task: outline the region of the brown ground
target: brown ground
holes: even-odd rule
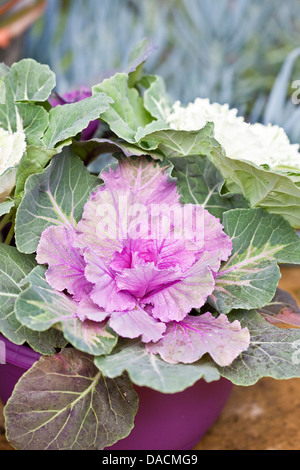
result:
[[[264,379],[254,386],[247,388],[235,387],[230,399],[217,423],[212,428],[195,449],[199,450],[300,450],[300,379],[285,381],[276,381],[272,379]],[[282,279],[279,287],[288,291],[296,297],[300,303],[300,268],[282,268]],[[11,449],[4,436],[4,426],[1,403],[0,406],[0,450],[7,450]]]

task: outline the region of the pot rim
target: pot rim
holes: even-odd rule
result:
[[[16,345],[0,333],[0,341],[4,342],[5,347],[6,363],[13,365],[22,369],[27,370],[31,368],[34,362],[38,361],[40,359],[41,355],[29,347],[31,346],[23,345]]]

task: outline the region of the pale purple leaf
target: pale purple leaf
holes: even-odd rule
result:
[[[165,173],[165,168],[160,168],[157,163],[153,161],[149,162],[146,158],[141,158],[136,161],[128,159],[122,160],[116,169],[111,168],[106,172],[102,173],[101,177],[104,181],[105,185],[99,188],[97,192],[93,194],[89,201],[85,206],[82,220],[78,224],[77,230],[79,235],[78,240],[78,246],[83,249],[87,247],[92,249],[99,256],[107,259],[112,257],[115,251],[122,251],[124,242],[132,236],[132,231],[137,238],[148,236],[148,221],[151,205],[163,203],[170,206],[178,204],[179,198],[175,182],[169,180],[168,174]],[[140,206],[143,214],[136,212]],[[141,233],[136,235],[140,227]]]
[[[172,283],[168,286],[163,286],[144,298],[144,301],[153,305],[152,313],[154,317],[166,322],[173,321],[182,321],[188,313],[194,308],[201,308],[205,303],[208,297],[214,291],[214,278],[212,273],[205,263],[200,259],[197,263],[184,273],[179,281]]]
[[[247,328],[242,329],[241,325],[237,320],[232,323],[229,322],[227,316],[221,315],[217,318],[213,317],[210,312],[198,317],[189,316],[179,323],[173,322],[169,324],[163,338],[157,344],[152,343],[146,346],[149,352],[155,354],[159,354],[164,361],[174,364],[181,363],[187,364],[196,362],[208,353],[217,364],[223,367],[229,366],[241,353],[249,348],[250,342],[250,335]]]
[[[86,279],[84,273],[86,264],[83,257],[75,245],[77,235],[74,230],[59,226],[52,226],[44,231],[42,235],[38,246],[36,258],[39,264],[47,264],[49,267],[46,274],[46,278],[51,287],[61,292],[66,290],[73,296],[75,300],[79,301],[90,293],[93,286]]]
[[[162,338],[162,336],[166,329],[166,325],[158,321],[141,308],[138,307],[133,310],[125,312],[116,312],[112,313],[109,323],[110,327],[118,334],[123,337],[133,339],[141,336],[143,342],[146,343],[153,341],[155,342]]]
[[[165,239],[158,243],[158,253],[157,266],[161,269],[168,269],[172,267],[176,267],[181,268],[182,272],[190,268],[195,262],[195,256],[199,250],[195,241],[182,239],[176,240],[169,239]]]
[[[124,269],[122,274],[116,276],[116,282],[119,289],[128,291],[138,299],[143,299],[148,294],[154,291],[163,289],[162,288],[180,280],[182,275],[181,271],[175,270],[174,269],[164,270],[159,269],[152,263],[146,263],[148,264],[137,266],[132,269]]]
[[[142,157],[136,160],[128,159],[122,160],[117,168],[113,169],[111,167],[108,171],[101,174],[101,178],[104,180],[106,189],[113,191],[126,189],[134,192],[134,203],[142,203],[146,205],[155,204],[165,204],[172,205],[178,203],[180,199],[174,179],[173,181],[166,172],[167,167],[161,168],[157,162]]]
[[[117,311],[123,311],[133,309],[135,306],[136,302],[133,296],[127,292],[119,292],[114,273],[110,268],[106,266],[104,262],[91,251],[87,251],[85,254],[85,258],[87,265],[85,272],[86,278],[95,285],[90,296],[93,302],[106,311],[110,312]]]
[[[227,261],[232,252],[232,242],[229,236],[227,236],[223,229],[224,229],[219,220],[215,217],[205,210],[204,213],[204,235],[203,252],[208,252],[215,253],[216,257],[216,262],[214,268],[211,264],[211,268],[213,268],[214,272],[218,271],[220,267],[220,263],[217,262],[217,258],[220,261]]]
[[[102,185],[97,192],[93,194],[88,202],[85,206],[82,220],[78,223],[77,230],[78,235],[77,246],[82,249],[88,248],[93,250],[96,255],[102,258],[109,259],[112,257],[115,251],[122,251],[122,244],[120,240],[124,236],[121,232],[122,228],[119,224],[119,206],[115,199],[114,194],[106,190]],[[119,197],[125,197],[126,201],[126,195],[119,194]]]
[[[83,299],[82,299],[78,306],[77,313],[78,318],[83,322],[86,320],[90,320],[94,322],[101,322],[105,320],[108,316],[108,313],[97,305],[88,297],[87,297]]]

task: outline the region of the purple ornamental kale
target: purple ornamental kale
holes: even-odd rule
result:
[[[80,87],[80,88],[69,93],[66,93],[62,96],[56,93],[55,93],[50,97],[49,102],[53,108],[58,107],[56,106],[74,103],[81,101],[93,95],[90,89],[86,87]],[[87,128],[82,131],[81,140],[85,141],[89,140],[93,137],[99,126],[99,122],[100,121],[96,120],[91,122]]]
[[[132,339],[140,337],[149,352],[160,355],[167,363],[193,363],[207,353],[221,366],[229,366],[241,352],[248,349],[250,338],[248,329],[242,329],[238,320],[231,324],[224,314],[216,318],[210,313],[196,316],[190,315],[193,309],[201,309],[214,290],[216,277],[222,261],[227,261],[232,251],[232,242],[224,232],[220,221],[199,205],[181,205],[175,181],[171,180],[166,169],[144,158],[136,160],[124,159],[115,169],[111,168],[100,176],[105,182],[91,197],[85,206],[82,219],[77,226],[52,226],[42,234],[37,253],[37,263],[49,265],[46,275],[47,282],[59,292],[67,291],[76,303],[77,311],[73,313],[82,321],[106,322],[119,336]]]

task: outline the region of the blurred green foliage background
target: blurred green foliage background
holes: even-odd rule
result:
[[[166,81],[169,93],[173,99],[186,103],[198,97],[205,97],[235,107],[251,121],[278,124],[284,127],[293,142],[300,142],[300,105],[294,105],[291,100],[293,82],[300,79],[300,0],[198,0],[49,0],[46,14],[27,35],[24,56],[34,58],[43,63],[48,63],[57,75],[57,91],[62,93],[80,85],[91,85],[125,68],[131,51],[138,41],[148,36],[157,47],[145,66],[146,71],[163,76]]]

